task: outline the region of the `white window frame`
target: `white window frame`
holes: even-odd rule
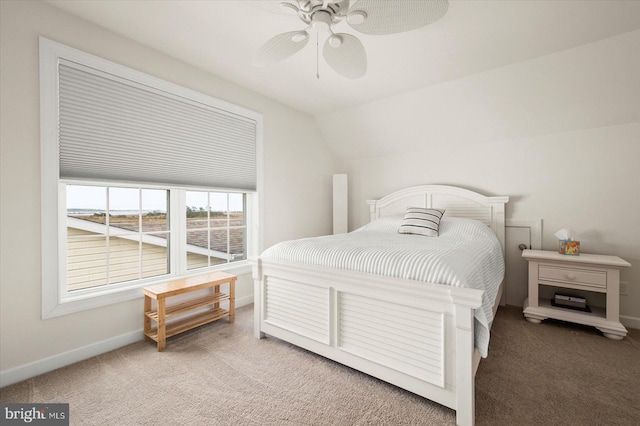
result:
[[[40,36],[40,95],[41,111],[40,116],[41,138],[41,221],[42,319],[59,316],[142,297],[142,287],[181,277],[201,274],[212,269],[221,270],[239,275],[251,273],[251,261],[262,249],[262,232],[260,226],[262,213],[260,191],[262,187],[263,129],[262,115],[258,113],[113,63],[44,38]],[[253,119],[256,123],[256,141],[257,187],[255,192],[221,188],[203,188],[121,182],[103,182],[59,179],[59,168],[57,116],[58,94],[57,65],[60,58],[78,62],[106,72],[111,72],[168,92]],[[89,289],[67,291],[66,278],[67,269],[66,260],[67,241],[65,193],[66,184],[140,187],[166,189],[171,191],[169,211],[177,212],[185,203],[185,190],[192,190],[246,193],[247,247],[247,260],[190,271],[186,270],[186,254],[172,259],[171,274],[125,283],[108,285]],[[171,246],[176,247],[186,247],[186,214],[170,214]],[[187,271],[179,276],[177,271]]]

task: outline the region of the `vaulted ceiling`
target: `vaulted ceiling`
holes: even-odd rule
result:
[[[368,58],[368,71],[364,77],[354,80],[337,75],[321,58],[317,65],[315,36],[301,52],[269,68],[256,68],[251,65],[252,55],[259,47],[276,34],[302,29],[306,26],[294,15],[271,13],[249,1],[178,1],[121,0],[117,1],[49,0],[51,4],[114,32],[312,115],[323,114],[545,55],[620,34],[640,28],[640,1],[597,1],[492,0],[465,1],[451,0],[448,12],[442,19],[426,27],[399,34],[379,36],[356,33],[344,22],[337,24],[335,30],[357,35],[363,42]],[[320,78],[315,78],[318,65]]]

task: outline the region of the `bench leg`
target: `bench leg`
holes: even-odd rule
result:
[[[165,301],[164,297],[157,300],[158,307],[158,321],[157,328],[158,326],[157,341],[157,350],[160,352],[165,350],[166,344],[166,330]]]
[[[213,287],[213,292],[214,296],[220,293],[220,285],[217,285]],[[220,304],[221,303],[217,302],[215,303],[214,304],[214,309],[217,310],[220,308]]]
[[[144,340],[147,341],[153,340],[149,337],[148,338],[148,333],[150,333],[151,329],[151,320],[152,319],[147,316],[147,312],[151,311],[151,298],[145,294],[144,299],[144,323],[143,321],[144,327]]]
[[[235,280],[229,283],[229,293],[230,297],[229,304],[229,321],[230,323],[234,323],[235,319]]]

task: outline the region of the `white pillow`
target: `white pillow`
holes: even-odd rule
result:
[[[443,209],[434,209],[414,207],[407,207],[404,219],[398,230],[398,233],[405,234],[414,234],[435,237],[439,235],[440,222],[445,212]]]
[[[404,215],[400,214],[401,215],[395,215],[385,216],[377,219],[355,230],[354,232],[360,231],[375,232],[392,233],[396,233],[398,228],[402,223]]]

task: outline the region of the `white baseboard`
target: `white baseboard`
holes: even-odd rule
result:
[[[254,296],[255,295],[251,294],[240,298],[236,298],[235,303],[235,307],[237,308],[248,305],[254,303]]]
[[[78,348],[32,362],[0,372],[0,387],[7,386],[66,366],[119,348],[142,340],[144,339],[143,329],[134,331],[97,342]],[[235,300],[237,308],[253,303],[253,295],[249,295]]]
[[[638,317],[634,317],[621,315],[620,317],[620,321],[626,328],[640,329],[640,318]]]
[[[2,387],[28,379],[54,370],[95,356],[127,345],[142,340],[144,337],[142,329],[120,335],[52,356],[0,372],[0,387]]]

